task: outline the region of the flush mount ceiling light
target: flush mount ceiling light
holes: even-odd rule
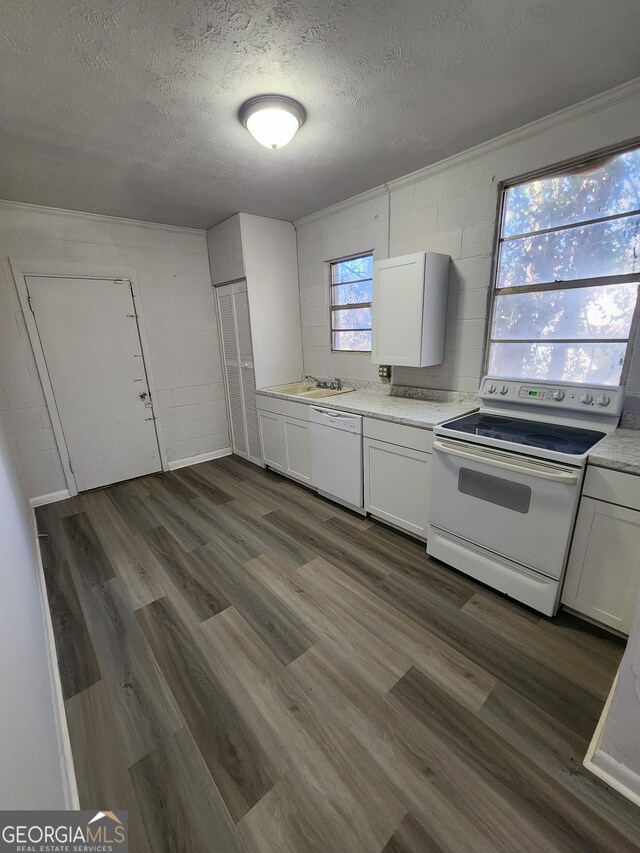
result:
[[[298,102],[288,97],[276,95],[261,95],[248,100],[240,107],[239,118],[241,122],[258,142],[268,148],[274,149],[281,148],[289,142],[304,122],[306,116],[304,109]]]

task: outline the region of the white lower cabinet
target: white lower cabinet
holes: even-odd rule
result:
[[[587,473],[574,534],[562,596],[562,603],[573,610],[625,634],[629,634],[640,586],[640,509],[614,504],[597,498],[601,496],[640,494],[640,478],[596,468]]]
[[[365,509],[370,515],[421,539],[426,539],[428,526],[432,439],[432,431],[366,417],[363,421],[364,480]],[[311,474],[311,433],[309,421],[309,407],[305,404],[258,395],[258,419],[263,459],[267,466],[306,485],[313,485]]]
[[[422,539],[427,537],[429,491],[431,464],[431,433],[422,429],[365,418],[364,431],[364,462],[365,508],[371,515]]]
[[[269,412],[258,409],[258,419],[263,458],[265,464],[280,471],[284,470],[285,466],[284,445],[282,423],[282,416]]]
[[[311,459],[310,428],[308,422],[288,417],[283,417],[282,422],[284,450],[285,473],[294,478],[307,484],[311,484]]]
[[[266,465],[302,483],[311,484],[311,458],[310,433],[308,419],[308,406],[304,404],[259,397],[258,419],[263,458]]]

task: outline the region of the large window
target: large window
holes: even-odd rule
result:
[[[640,278],[640,148],[591,161],[583,166],[504,188],[501,228],[488,357],[488,372],[497,376],[617,385],[621,379],[634,318]]]
[[[371,352],[372,308],[372,281],[373,257],[370,253],[330,263],[331,311],[331,347],[333,351]]]

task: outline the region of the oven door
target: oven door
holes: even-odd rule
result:
[[[433,444],[433,465],[431,491],[430,523],[461,538],[557,579],[562,576],[579,496],[582,473],[580,469],[443,437],[435,437]]]

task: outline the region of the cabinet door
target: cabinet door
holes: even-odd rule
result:
[[[262,455],[265,464],[277,470],[285,472],[285,460],[283,434],[283,419],[281,416],[264,411],[258,410],[257,414],[262,448]]]
[[[637,596],[640,588],[640,512],[595,500],[584,496],[581,501],[562,597],[562,603],[581,613],[624,633],[629,633]]]
[[[426,538],[427,531],[431,454],[383,442],[374,439],[364,438],[365,475],[365,502],[366,510],[373,515],[421,538]]]
[[[421,361],[425,257],[424,252],[376,262],[374,266],[373,297],[372,362],[379,364],[420,366]]]
[[[283,422],[283,430],[285,465],[285,473],[302,482],[311,484],[311,455],[309,423],[292,418],[284,417]]]
[[[240,373],[246,432],[247,458],[255,463],[262,465],[262,457],[257,416],[255,370],[248,297],[246,283],[235,284],[234,300]]]
[[[229,409],[231,440],[233,452],[262,466],[255,394],[255,382],[249,308],[245,281],[216,288],[226,386]]]

